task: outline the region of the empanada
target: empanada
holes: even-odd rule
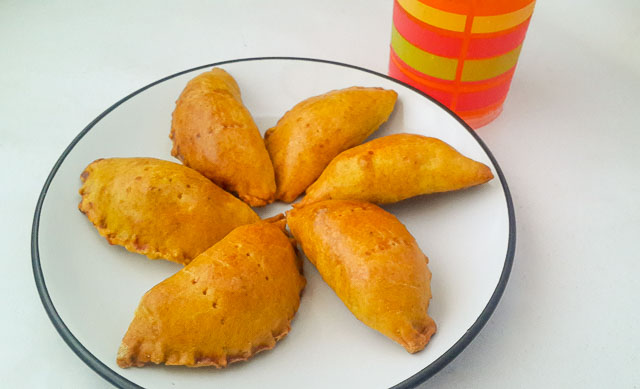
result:
[[[233,362],[246,360],[258,352],[273,348],[276,342],[289,332],[290,323],[298,308],[305,280],[301,273],[301,265],[291,242],[284,232],[284,219],[279,222],[271,223],[265,221],[237,228],[174,275],[155,286],[143,296],[117,354],[117,362],[120,367],[142,366],[148,363],[175,365],[224,367]]]
[[[276,188],[273,167],[263,139],[249,112],[242,102],[240,90],[235,80],[223,69],[215,68],[192,79],[187,85],[177,101],[173,115],[170,137],[173,141],[172,155],[178,158],[186,165],[198,171],[224,189],[238,194],[241,199],[253,206],[262,206],[274,201]]]
[[[87,166],[81,176],[83,184],[79,192],[82,196],[79,208],[110,243],[124,246],[127,250],[145,255],[151,259],[162,258],[185,264],[207,249],[236,227],[261,220],[249,206],[217,186],[196,171],[176,163],[150,158],[110,158],[97,160]]]
[[[422,350],[435,332],[437,326],[427,312],[431,296],[430,284],[431,274],[427,265],[428,261],[409,232],[393,215],[370,203],[355,201],[327,200],[291,210],[287,214],[287,222],[293,235],[310,261],[314,264],[324,280],[328,283],[353,314],[364,323],[400,344],[411,354]]]
[[[325,199],[348,199],[368,201],[380,204],[395,202],[419,195],[457,190],[484,183],[492,179],[493,175],[489,167],[466,157],[444,142],[438,139],[414,134],[394,134],[373,140],[345,151],[333,159],[318,179],[308,188],[300,206]]]
[[[393,109],[397,96],[396,91],[377,88],[352,87],[341,90],[337,90],[305,100],[297,104],[280,119],[275,127],[268,130],[265,135],[266,144],[274,166],[277,188],[276,198],[288,202],[295,200],[319,176],[330,161],[341,152],[362,142],[382,124],[387,120]]]

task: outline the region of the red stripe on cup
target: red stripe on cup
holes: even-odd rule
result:
[[[472,34],[467,54],[467,59],[477,59],[493,57],[509,52],[519,46],[524,40],[528,28],[530,17],[526,21],[510,30],[506,30],[506,32],[500,35],[485,37],[489,34]]]
[[[459,94],[456,110],[463,111],[467,111],[476,110],[498,103],[505,98],[509,90],[515,67],[510,71],[508,73],[508,77],[501,80],[501,82],[487,89],[478,91],[463,93]],[[463,86],[466,83],[462,83]]]
[[[394,1],[393,24],[398,32],[408,41],[415,46],[423,50],[436,55],[453,58],[457,58],[460,54],[463,40],[462,34],[458,37],[443,34],[443,30],[434,27],[420,21],[409,14],[399,5],[397,0]]]

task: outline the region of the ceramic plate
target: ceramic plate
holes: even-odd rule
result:
[[[504,289],[512,265],[515,242],[515,226],[512,202],[502,172],[488,149],[474,132],[452,113],[424,94],[384,75],[353,66],[321,60],[296,58],[251,58],[206,65],[167,77],[137,91],[119,101],[91,122],[69,145],[51,171],[37,204],[32,233],[32,259],[37,288],[48,314],[59,333],[79,357],[105,379],[119,387],[174,388],[178,387],[201,388],[266,387],[288,388],[367,387],[413,387],[426,380],[459,354],[480,330],[494,309]],[[122,369],[115,364],[116,353],[141,296],[150,288],[180,269],[179,265],[165,261],[152,261],[117,246],[110,246],[78,210],[80,175],[86,165],[98,158],[143,156],[171,160],[169,134],[172,111],[177,98],[189,79],[214,66],[220,66],[234,76],[240,86],[245,104],[263,133],[297,102],[328,91],[355,85],[382,87],[397,90],[399,97],[395,110],[388,121],[371,138],[399,132],[409,132],[440,138],[464,154],[491,167],[496,178],[485,185],[453,193],[423,196],[385,207],[406,225],[430,260],[433,296],[429,312],[438,325],[438,331],[424,350],[414,355],[357,320],[323,281],[311,264],[305,259],[304,270],[308,282],[290,333],[273,350],[261,353],[249,361],[232,365],[226,369],[153,366]],[[287,204],[277,203],[257,210],[263,218],[289,209]]]

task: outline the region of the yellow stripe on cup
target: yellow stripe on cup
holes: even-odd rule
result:
[[[412,68],[424,74],[434,77],[446,80],[454,80],[456,76],[456,69],[458,62],[458,58],[448,58],[435,55],[421,50],[410,43],[396,30],[395,26],[392,26],[392,34],[391,45],[397,56],[403,60],[408,65]]]
[[[429,6],[417,0],[397,0],[400,5],[406,12],[422,22],[439,28],[454,31],[461,32],[465,31],[466,15],[459,14],[448,12],[435,8]]]
[[[536,1],[532,1],[530,4],[518,10],[506,14],[489,16],[474,16],[471,32],[474,33],[490,33],[505,30],[516,26],[527,20],[532,15]]]
[[[502,55],[493,58],[472,60],[465,60],[462,72],[461,81],[465,82],[470,81],[479,81],[489,79],[500,75],[514,67],[517,63],[522,44],[521,44],[513,50]]]

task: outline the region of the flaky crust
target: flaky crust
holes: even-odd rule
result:
[[[226,190],[237,193],[240,198],[252,206],[262,206],[274,201],[276,188],[273,167],[261,135],[251,115],[242,102],[240,90],[235,80],[223,69],[215,68],[210,71],[199,75],[189,82],[178,99],[173,113],[170,137],[173,142],[172,155],[179,159],[186,165],[198,171]]]
[[[155,286],[143,296],[117,354],[117,362],[120,367],[141,366],[149,363],[173,365],[226,367],[230,363],[245,360],[259,352],[273,348],[276,342],[289,332],[290,324],[299,306],[300,296],[305,284],[293,246],[283,231],[284,222],[260,222],[255,224],[239,227],[174,275]]]
[[[176,163],[150,158],[111,158],[95,160],[80,174],[83,182],[79,192],[82,197],[79,208],[110,243],[124,246],[127,250],[145,255],[152,259],[162,258],[183,264],[187,263],[211,246],[236,227],[258,221],[259,218],[249,206],[217,186],[196,171]]]
[[[427,313],[431,296],[430,284],[431,274],[427,265],[428,261],[409,232],[393,215],[370,203],[354,201],[327,200],[291,210],[287,214],[287,222],[293,235],[310,261],[315,265],[322,277],[357,318],[367,325],[399,343],[411,354],[422,350],[436,331],[436,324]]]
[[[394,134],[373,140],[345,151],[333,159],[320,176],[307,190],[300,206],[327,199],[347,199],[367,201],[380,204],[396,202],[418,195],[457,190],[482,184],[492,179],[493,175],[489,167],[466,157],[444,142],[438,139],[414,134]]]
[[[266,144],[274,166],[277,188],[276,198],[291,203],[316,179],[331,160],[342,151],[361,143],[383,123],[387,120],[394,107],[397,96],[396,91],[379,88],[352,87],[345,89],[332,91],[300,102],[284,115],[273,128],[269,129],[265,135]]]

